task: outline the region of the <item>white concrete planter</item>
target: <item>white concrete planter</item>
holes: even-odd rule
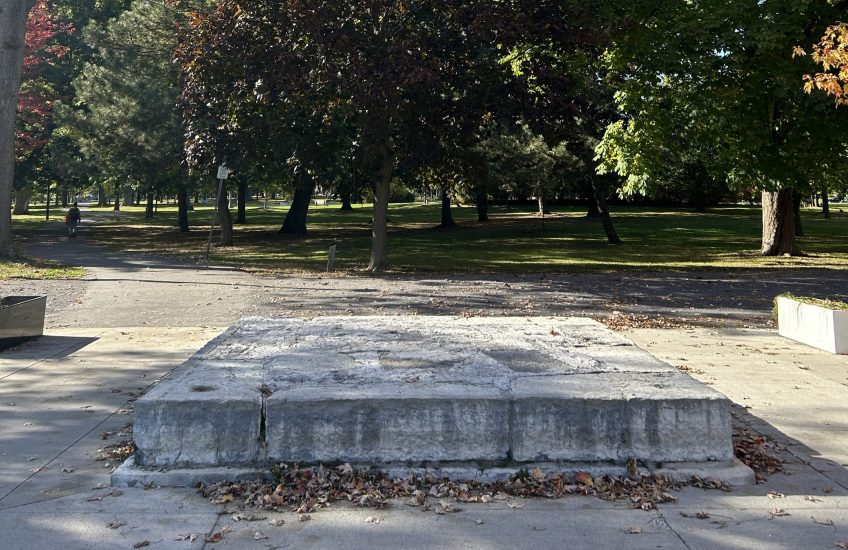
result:
[[[785,297],[777,297],[779,335],[783,336],[835,354],[848,354],[848,310],[835,310]]]

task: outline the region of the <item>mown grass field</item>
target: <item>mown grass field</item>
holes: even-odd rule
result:
[[[716,208],[703,215],[684,209],[629,207],[616,207],[613,212],[615,225],[624,242],[616,247],[607,244],[599,221],[585,218],[583,208],[558,208],[542,222],[536,213],[519,209],[490,208],[491,222],[478,223],[474,207],[452,209],[459,227],[447,230],[434,227],[440,222],[438,204],[393,204],[390,211],[389,256],[392,270],[403,272],[548,272],[582,270],[799,267],[848,268],[848,206],[834,205],[831,219],[825,221],[817,210],[804,211],[805,236],[798,239],[807,258],[764,258],[759,256],[761,225],[760,210],[755,207]],[[327,247],[337,241],[336,270],[354,272],[367,266],[370,252],[370,205],[356,205],[353,212],[341,212],[338,206],[312,206],[309,217],[309,235],[301,238],[277,234],[288,207],[275,206],[264,209],[262,203],[254,203],[247,209],[248,224],[235,227],[235,247],[219,248],[213,242],[211,262],[263,272],[323,271],[326,267]],[[145,220],[142,207],[124,207],[117,217],[110,209],[83,208],[83,219],[96,221],[82,224],[81,237],[132,253],[155,253],[203,261],[212,213],[209,207],[200,206],[190,213],[191,234],[178,233],[176,206],[163,206],[152,220]],[[46,225],[38,209],[34,208],[31,216],[14,218],[15,231],[25,235],[34,232],[53,232],[61,239],[64,231],[60,211],[55,222]]]

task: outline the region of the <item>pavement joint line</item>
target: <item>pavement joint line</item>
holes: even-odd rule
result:
[[[798,445],[780,443],[786,452],[806,466],[807,466],[820,475],[827,479],[831,482],[848,491],[848,486],[839,480],[832,477],[826,472],[816,467],[813,462],[812,458],[803,454],[797,453],[793,448]],[[735,419],[745,425],[753,431],[761,435],[774,439],[772,435],[764,433],[750,422],[745,420],[740,417],[736,416]]]
[[[89,430],[73,442],[63,449],[47,462],[41,466],[0,498],[0,503],[25,484],[36,475],[55,461],[62,455],[113,417],[118,414],[120,410],[131,404],[133,401],[127,400],[119,407],[115,409]],[[142,390],[142,395],[158,382],[154,381]],[[177,367],[175,366],[160,378],[163,378],[172,373]],[[10,509],[15,507],[8,507],[6,508],[0,507],[0,511]],[[102,334],[109,331],[104,331]]]
[[[656,510],[657,514],[657,517],[661,519],[665,525],[680,541],[687,550],[691,550],[691,548],[686,541],[682,536],[671,524],[666,518],[661,510],[658,505]]]
[[[53,359],[76,346],[78,344],[73,344],[69,343],[69,344],[53,354],[48,357],[42,358],[28,365],[10,373],[4,376],[0,376],[0,380],[3,380],[30,368],[34,367],[42,363]],[[103,332],[98,333],[97,336],[98,338],[109,331],[104,329]]]

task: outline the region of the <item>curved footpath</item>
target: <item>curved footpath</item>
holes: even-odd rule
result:
[[[769,271],[757,274],[722,273],[584,274],[563,276],[376,277],[305,277],[259,278],[234,269],[185,265],[155,258],[134,258],[93,246],[84,236],[75,241],[46,236],[27,243],[28,253],[84,266],[89,275],[78,281],[15,281],[2,283],[0,294],[46,293],[49,297],[47,336],[0,354],[0,527],[4,549],[57,548],[128,548],[147,540],[152,548],[370,548],[374,547],[429,548],[625,547],[630,548],[829,548],[848,539],[848,403],[844,398],[848,381],[848,357],[836,357],[779,338],[766,326],[772,296],[784,290],[848,292],[846,273],[826,270]],[[295,514],[260,514],[285,519],[283,526],[237,522],[189,489],[107,489],[114,460],[95,460],[105,447],[131,438],[132,400],[236,319],[249,315],[396,314],[535,315],[607,315],[615,311],[637,315],[682,318],[691,325],[675,329],[627,328],[624,334],[649,351],[728,395],[736,404],[737,426],[746,425],[776,441],[789,475],[775,474],[767,483],[726,493],[686,488],[678,502],[647,513],[592,498],[464,505],[464,510],[448,515],[424,514],[399,502],[384,511],[337,506],[312,514],[312,521],[300,522]],[[213,545],[202,540],[226,527],[234,529]],[[179,534],[200,533],[195,543],[176,540]],[[257,530],[269,538],[256,541]]]

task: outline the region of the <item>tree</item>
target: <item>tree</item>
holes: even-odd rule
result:
[[[390,185],[396,168],[401,161],[411,171],[415,165],[426,165],[439,150],[439,138],[482,119],[482,113],[473,108],[475,65],[482,61],[495,64],[495,43],[483,44],[489,55],[480,55],[482,43],[472,41],[467,31],[473,13],[457,1],[402,3],[387,0],[338,3],[310,0],[269,3],[253,0],[244,2],[222,1],[213,14],[196,21],[178,55],[183,68],[185,116],[190,125],[187,149],[209,157],[230,149],[245,152],[244,142],[271,149],[289,164],[296,187],[294,210],[300,196],[308,196],[316,180],[335,180],[324,171],[342,166],[342,160],[354,156],[375,183],[370,270],[387,268],[387,225]]]
[[[805,75],[805,91],[810,94],[816,89],[823,91],[834,97],[837,105],[848,105],[848,22],[829,26],[818,44],[813,45],[812,60],[821,67],[822,72]],[[807,51],[802,47],[798,47],[794,50],[796,55],[805,56]]]
[[[20,85],[21,71],[24,54],[24,43],[27,16],[35,0],[7,0],[0,9],[0,35],[3,43],[0,49],[0,256],[10,256],[12,252],[11,213],[11,204],[14,175],[15,151],[15,123]]]
[[[166,4],[136,0],[129,9],[103,27],[88,27],[88,41],[97,48],[98,54],[94,61],[86,64],[72,84],[76,93],[74,109],[64,109],[64,122],[73,128],[73,134],[81,150],[102,179],[115,182],[113,191],[118,195],[122,186],[135,183],[148,194],[147,214],[151,217],[154,197],[170,187],[176,187],[179,193],[184,193],[187,177],[183,164],[183,129],[177,106],[179,90],[177,70],[171,61],[176,42],[174,31],[182,15],[179,10]],[[181,209],[187,208],[187,201],[180,201]],[[181,231],[188,227],[181,222]]]
[[[627,177],[625,191],[643,190],[652,177],[661,172],[663,157],[686,143],[714,152],[705,168],[738,188],[749,187],[762,190],[763,220],[762,255],[799,254],[795,233],[794,190],[802,190],[832,171],[846,169],[845,140],[848,118],[825,108],[821,100],[805,95],[798,84],[810,64],[791,57],[793,46],[821,33],[825,21],[834,21],[837,8],[826,2],[799,2],[783,0],[764,2],[727,2],[712,0],[669,5],[658,0],[623,6],[621,18],[633,24],[617,37],[604,59],[617,90],[616,102],[624,117],[609,127],[597,151],[605,169]],[[824,151],[832,154],[829,164],[820,163]]]

